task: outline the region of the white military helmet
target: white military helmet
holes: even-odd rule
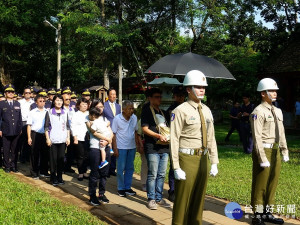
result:
[[[201,71],[197,70],[190,70],[186,75],[183,82],[183,86],[208,86],[206,77],[205,76]]]
[[[259,92],[270,90],[279,90],[278,86],[277,85],[276,81],[270,78],[265,78],[259,81],[261,82],[258,83],[257,90]]]

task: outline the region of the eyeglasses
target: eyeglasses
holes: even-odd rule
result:
[[[5,91],[8,93],[16,93],[13,91]]]

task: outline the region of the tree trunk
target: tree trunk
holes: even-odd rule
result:
[[[103,74],[104,80],[104,86],[108,88],[108,89],[110,88],[110,84],[108,72],[107,63],[107,59],[104,59],[104,76]],[[105,0],[101,0],[100,2],[101,8],[101,16],[102,24],[105,28],[106,27],[106,23],[105,6]]]
[[[119,103],[121,106],[122,108],[122,80],[123,76],[122,69],[122,49],[120,49],[119,61],[118,68],[118,72],[119,88],[119,98],[118,96]]]
[[[297,0],[294,0],[294,4],[295,16],[295,22],[297,25],[298,21],[298,17],[299,7],[297,7]]]
[[[175,31],[176,31],[176,0],[171,0],[171,16],[172,30]]]
[[[101,17],[103,26],[106,26],[106,22],[105,11],[105,0],[101,0]]]
[[[106,64],[105,62],[104,71],[104,86],[108,88],[109,90],[110,86],[109,77],[108,73],[108,69]]]
[[[6,50],[4,44],[2,46],[0,62],[0,79],[3,86],[4,86],[11,83],[12,81],[9,73],[7,72],[6,74],[5,65],[5,55],[6,51],[4,50]]]

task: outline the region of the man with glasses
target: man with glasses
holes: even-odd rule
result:
[[[9,173],[10,171],[14,172],[18,172],[17,165],[17,149],[16,147],[18,140],[20,134],[22,129],[22,120],[20,103],[13,100],[14,92],[15,94],[15,87],[11,84],[9,84],[4,87],[5,97],[6,95],[6,100],[0,102],[0,120],[2,120],[0,131],[0,135],[3,139],[3,151],[5,172]]]
[[[67,86],[63,88],[61,92],[62,92],[62,96],[64,101],[63,105],[64,111],[68,113],[69,124],[71,124],[72,118],[75,112],[75,110],[71,105],[71,94],[72,92],[70,87],[68,86]],[[74,141],[72,133],[70,136],[70,145],[68,145],[67,150],[66,157],[66,161],[65,165],[64,172],[75,173],[75,172],[76,171],[71,168],[73,160],[74,160]]]
[[[28,115],[30,111],[31,104],[35,103],[34,102],[31,98],[31,92],[30,87],[26,87],[23,92],[24,98],[20,100],[19,101],[21,109],[22,121],[22,132],[19,138],[18,143],[17,149],[20,154],[20,160],[23,164],[24,163],[29,160],[30,149],[28,144],[26,140],[27,140],[27,121]]]
[[[169,155],[169,146],[166,137],[160,134],[158,130],[156,121],[164,119],[165,122],[169,121],[167,112],[163,112],[159,107],[161,103],[162,93],[161,89],[155,88],[149,89],[149,97],[148,97],[150,104],[144,107],[142,111],[141,118],[141,124],[144,135],[145,140],[144,149],[147,161],[148,168],[147,183],[146,181],[147,191],[147,199],[148,197],[147,207],[152,210],[156,210],[158,206],[170,207],[170,204],[166,202],[163,198],[163,190],[164,180],[166,173],[167,166]]]
[[[47,111],[44,106],[45,106],[45,97],[38,94],[35,99],[36,101],[37,107],[29,112],[27,120],[28,145],[31,146],[30,162],[31,166],[30,171],[33,179],[39,179],[39,175],[42,177],[51,177],[48,173],[49,153],[49,149],[46,143],[45,130],[44,132],[45,116]]]

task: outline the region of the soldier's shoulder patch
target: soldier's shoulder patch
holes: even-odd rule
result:
[[[257,114],[252,114],[251,116],[252,120],[256,120],[257,118]]]
[[[175,117],[175,113],[172,113],[171,116],[171,121],[174,121]]]

